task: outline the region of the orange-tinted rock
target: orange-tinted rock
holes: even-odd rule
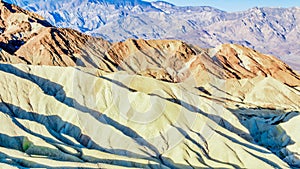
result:
[[[185,65],[192,57],[196,55],[196,52],[184,42],[175,40],[138,40],[130,39],[126,41],[114,44],[108,52],[109,58],[113,61],[117,63],[121,69],[134,73],[142,75],[149,76],[159,79],[168,81],[177,82],[181,81],[180,72],[185,66]]]
[[[21,63],[33,65],[68,66],[80,66],[100,69],[108,72],[112,72],[122,70],[135,74],[152,77],[157,79],[172,82],[182,82],[188,79],[192,78],[196,81],[204,81],[212,75],[225,79],[237,78],[235,79],[252,78],[259,76],[271,76],[276,79],[291,86],[300,86],[299,79],[299,75],[283,62],[272,56],[259,53],[251,49],[242,46],[226,44],[213,49],[206,50],[190,45],[178,40],[138,40],[130,39],[123,42],[112,44],[102,39],[86,35],[72,29],[56,28],[52,26],[40,16],[22,9],[16,6],[1,2],[0,5],[0,25],[2,32],[0,35],[0,46],[2,49],[0,53],[0,61],[10,63]]]
[[[276,79],[291,86],[300,86],[300,79],[298,74],[294,71],[286,64],[273,56],[262,54],[252,49],[248,48],[238,45],[232,45],[226,44],[222,45],[215,55],[224,68],[228,73],[232,73],[236,75],[236,78],[253,78],[259,75],[267,76],[271,76]]]
[[[114,71],[113,64],[104,59],[104,55],[110,45],[110,43],[100,38],[97,38],[86,35],[74,30],[53,27],[40,16],[22,9],[16,6],[1,2],[0,4],[1,22],[4,27],[2,30],[3,32],[0,36],[0,46],[3,50],[0,54],[0,60],[4,62],[13,63],[22,63],[36,65],[71,66],[79,66],[100,68],[106,71]]]

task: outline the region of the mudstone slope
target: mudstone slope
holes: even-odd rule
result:
[[[0,124],[0,165],[4,168],[140,168],[255,168],[259,167],[270,168],[281,168],[300,167],[299,153],[300,143],[299,132],[300,75],[274,56],[263,54],[241,45],[225,44],[210,49],[206,49],[177,40],[141,40],[131,39],[121,42],[112,43],[80,33],[74,30],[54,27],[38,15],[1,1],[0,8],[2,25],[0,62]]]

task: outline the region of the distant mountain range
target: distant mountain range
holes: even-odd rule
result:
[[[300,75],[276,57],[264,54],[241,45],[224,44],[214,48],[205,49],[179,40],[160,40],[128,39],[122,42],[111,43],[101,38],[93,37],[72,29],[54,27],[41,16],[13,5],[0,1],[0,164],[0,168],[112,168],[116,169],[133,168],[160,169],[221,168],[300,168],[300,157],[299,153],[300,141],[299,135],[300,125]],[[137,2],[121,1],[115,8],[124,8],[124,5],[135,8]],[[149,2],[144,4],[149,13],[157,14],[158,7],[148,7]],[[103,6],[111,4],[102,2]],[[28,5],[29,1],[21,1]]]
[[[246,11],[230,13],[210,7],[205,6],[195,7],[179,7],[169,3],[161,1],[151,3],[139,0],[125,0],[121,1],[107,0],[61,0],[58,4],[56,0],[6,0],[7,2],[19,5],[24,8],[35,12],[43,16],[52,24],[58,27],[69,27],[91,35],[101,37],[113,42],[120,41],[130,38],[155,39],[178,39],[204,47],[214,47],[220,44],[227,43],[234,43],[244,45],[264,53],[272,54],[285,60],[286,55],[295,60],[300,53],[300,43],[298,40],[300,37],[300,8],[253,8]]]

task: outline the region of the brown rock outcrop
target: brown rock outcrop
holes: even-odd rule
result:
[[[0,45],[1,49],[0,58],[1,62],[16,63],[22,63],[34,65],[72,66],[79,66],[100,68],[109,71],[114,70],[112,64],[103,59],[104,54],[109,47],[110,43],[100,38],[97,38],[86,35],[74,30],[52,27],[48,22],[38,15],[27,11],[13,5],[0,1],[1,23],[1,28],[2,32],[0,36]]]
[[[291,86],[300,86],[299,79],[299,75],[295,72],[287,65],[273,56],[261,54],[251,49],[242,46],[229,44],[222,45],[213,49],[206,50],[185,43],[177,40],[138,40],[130,39],[123,42],[112,44],[102,39],[86,35],[72,29],[56,28],[52,26],[40,16],[4,2],[0,2],[0,25],[2,32],[0,35],[0,61],[8,63],[21,63],[33,65],[68,66],[78,66],[101,69],[107,72],[114,72],[119,70],[123,70],[139,75],[152,77],[161,80],[172,82],[182,82],[192,77],[196,81],[205,81],[211,74],[223,79],[229,79],[234,78],[238,79],[249,78],[253,78],[259,76],[270,76],[282,82]]]
[[[300,81],[299,74],[291,69],[288,65],[281,61],[277,58],[273,56],[269,55],[262,54],[252,49],[238,45],[224,44],[219,48],[214,56],[222,66],[229,74],[231,73],[238,79],[249,78],[253,78],[260,75],[265,77],[270,76],[282,82],[291,86],[300,86]]]

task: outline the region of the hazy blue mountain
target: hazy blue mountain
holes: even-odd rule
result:
[[[214,48],[206,49],[178,40],[158,40],[128,39],[122,42],[114,43],[67,28],[58,28],[50,24],[41,16],[0,0],[0,164],[0,168],[110,168],[117,169],[132,168],[161,169],[220,168],[300,168],[300,133],[300,76],[287,65],[275,57],[263,54],[245,46],[232,44],[223,44]],[[107,11],[103,18],[103,25],[94,31],[107,31],[107,36],[116,37],[118,31],[122,30],[130,36],[131,32],[149,30],[154,26],[160,29],[152,30],[159,38],[171,34],[175,37],[182,35],[189,40],[203,38],[198,42],[208,45],[233,38],[249,37],[259,35],[257,41],[275,45],[276,38],[297,43],[297,39],[293,41],[284,32],[290,32],[298,29],[285,27],[281,35],[266,37],[273,34],[270,27],[279,32],[279,28],[269,18],[268,9],[255,9],[245,12],[229,14],[210,7],[177,7],[164,2],[131,4],[128,0],[118,5],[104,2],[87,2],[86,6],[75,0],[72,8],[62,7],[69,10],[60,20],[74,19],[74,26],[77,18],[74,14],[96,13],[95,11]],[[253,22],[259,28],[248,34],[246,27],[252,27]],[[285,15],[284,10],[271,15],[276,18]],[[220,41],[215,42],[208,40],[214,36]],[[185,26],[179,33],[177,26]],[[115,15],[108,15],[110,11],[115,11]],[[84,7],[95,10],[80,10]],[[49,17],[58,18],[49,12]],[[60,17],[61,11],[55,10]],[[197,30],[203,30],[197,36]],[[279,52],[281,46],[277,44]],[[283,24],[281,20],[277,22]]]
[[[151,3],[139,0],[125,0],[121,1],[111,0],[60,0],[59,2],[55,0],[29,0],[25,1],[19,0],[7,0],[7,2],[13,3],[25,8],[36,12],[42,15],[54,25],[60,27],[69,27],[91,35],[102,37],[113,42],[120,41],[130,38],[157,39],[180,39],[204,47],[210,47],[225,43],[235,43],[244,45],[255,49],[262,52],[271,54],[283,58],[290,55],[296,56],[300,54],[300,44],[298,40],[300,37],[299,23],[300,25],[300,8],[253,8],[246,11],[230,13],[206,6],[194,7],[179,7],[169,3],[161,1]]]

